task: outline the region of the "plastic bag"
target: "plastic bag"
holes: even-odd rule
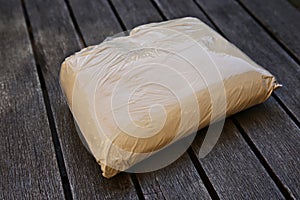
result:
[[[60,75],[60,82],[71,111],[78,126],[78,131],[84,143],[100,165],[104,176],[108,178],[114,176],[120,171],[127,170],[145,159],[215,121],[224,120],[225,117],[236,113],[266,100],[275,88],[279,87],[274,78],[270,73],[255,63],[237,48],[213,30],[196,18],[187,17],[159,23],[153,23],[140,26],[131,30],[129,36],[123,36],[109,39],[100,44],[86,48],[65,59],[62,65]],[[185,148],[175,153],[179,156],[184,152]],[[161,161],[168,160],[166,155]],[[166,165],[167,161],[162,166]]]

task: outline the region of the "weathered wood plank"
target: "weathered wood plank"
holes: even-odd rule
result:
[[[127,1],[117,0],[112,0],[112,2],[123,22],[128,30],[129,30],[139,25],[140,25],[153,22],[163,21],[161,17],[156,10],[152,5],[150,1],[131,1],[125,0]]]
[[[216,160],[216,158],[219,162],[215,169],[220,170],[218,180],[216,179],[213,185],[217,191],[219,195],[225,198],[226,194],[228,198],[237,196],[242,197],[248,195],[248,197],[266,197],[274,195],[273,198],[282,198],[281,194],[274,183],[265,170],[261,165],[246,143],[238,132],[233,126],[229,124],[223,134],[223,140],[228,140],[232,143],[226,147],[222,142],[218,144],[219,149],[217,151],[218,157],[212,158],[206,162],[202,163],[208,166]],[[145,22],[142,15],[138,15],[141,22],[137,22],[133,12],[130,10],[147,10],[142,7],[148,7],[147,12],[153,12],[145,15],[155,15],[159,18],[158,12],[151,8],[149,4],[143,3],[145,1],[139,1],[139,4],[132,4],[131,1],[118,1],[119,5],[115,7],[126,26],[126,21],[132,20],[137,24],[129,23],[132,27]],[[172,7],[171,1],[164,1],[166,9],[169,9],[170,13],[178,13],[177,8],[180,10],[185,9],[192,12],[197,17],[199,10],[192,1],[188,1],[176,1],[176,8],[174,1]],[[122,15],[122,11],[120,12],[123,8],[123,4],[127,4],[130,9],[126,12],[126,17]],[[141,181],[141,187],[146,191],[151,190],[147,188],[147,183]],[[257,187],[261,184],[265,185],[269,185],[265,188]],[[236,188],[238,189],[235,194],[230,188]],[[224,160],[232,165],[222,164]],[[168,19],[168,14],[162,9],[164,14]],[[247,168],[247,165],[255,165],[255,167]],[[247,173],[239,173],[240,171],[247,170]],[[175,18],[181,17],[185,15],[178,15]],[[218,160],[220,156],[223,157],[223,160]],[[228,174],[222,172],[227,169]],[[133,13],[131,18],[128,13]],[[237,174],[234,177],[231,172]],[[188,11],[185,16],[190,15]],[[259,176],[254,176],[251,174],[257,174]],[[243,149],[243,151],[238,151],[239,149]],[[229,185],[230,187],[225,191],[225,190]],[[206,18],[204,21],[209,22]],[[210,173],[209,177],[214,174]],[[232,176],[229,180],[228,176]],[[113,1],[114,4],[116,0]]]
[[[281,134],[279,130],[284,127],[288,130],[294,130],[296,126],[280,107],[277,103],[275,103],[274,98],[271,97],[269,101],[265,102],[263,106],[257,107],[258,111],[250,113],[249,111],[245,111],[245,117],[250,123],[260,118],[256,116],[256,112],[264,112],[267,116],[271,116],[275,119],[273,119],[266,117],[262,119],[262,123],[267,124],[269,127],[268,131],[265,131],[264,134],[259,134],[260,136],[270,134],[276,135],[284,144],[280,147],[274,139],[274,141],[268,138],[261,137],[256,139],[256,143],[260,143],[258,144],[259,150],[272,168],[276,173],[276,175],[282,179],[286,188],[295,187],[289,183],[291,181],[284,181],[285,179],[290,180],[289,177],[294,175],[298,172],[291,172],[287,171],[281,172],[282,168],[289,169],[289,168],[293,169],[292,163],[298,163],[299,166],[298,158],[293,156],[287,157],[285,159],[285,153],[277,154],[278,156],[282,156],[284,161],[280,164],[276,162],[276,158],[271,149],[278,149],[274,152],[289,152],[290,150],[287,144],[288,143],[294,148],[298,145],[297,140],[290,140],[289,135]],[[159,1],[158,5],[162,10],[167,17],[173,17],[171,18],[187,15],[192,9],[186,1],[180,7],[177,11],[176,9],[170,10],[168,4],[166,4],[166,1]],[[221,31],[234,28],[227,24],[227,22],[220,20],[228,18],[227,16],[219,16],[219,21],[218,26]],[[231,41],[239,45],[239,40],[243,40],[243,37],[239,37],[235,36],[237,37],[232,37]],[[251,126],[247,128],[246,125],[243,128],[247,129],[246,134],[253,140],[252,134],[255,134],[255,132],[249,132]],[[197,10],[191,13],[196,16],[205,21],[207,20],[202,18],[202,14],[197,15]],[[236,30],[232,30],[227,32],[224,31],[225,36],[229,37],[231,32],[239,32]],[[227,6],[225,6],[224,9],[230,10],[234,13],[241,13]],[[210,11],[208,13],[212,20],[216,23],[214,15],[210,15]],[[277,115],[284,118],[284,120],[276,119]],[[210,6],[210,10],[214,10],[214,7],[219,7],[214,5],[215,6]],[[260,55],[253,54],[253,58],[257,57]],[[264,148],[266,143],[268,143],[268,148]],[[238,21],[240,19],[236,18],[230,20],[234,20]],[[228,26],[227,29],[223,28],[224,26]],[[274,112],[279,113],[274,116]],[[243,21],[243,17],[240,16],[241,20]],[[224,10],[223,13],[229,13]],[[256,40],[252,40],[248,43],[250,43]],[[299,178],[299,174],[295,177]],[[277,124],[272,122],[277,121]],[[227,14],[231,16],[234,14]],[[201,12],[200,8],[198,12]],[[253,32],[252,35],[256,35]],[[246,50],[245,46],[243,50]],[[290,161],[292,158],[293,162]],[[239,117],[238,120],[239,123]]]
[[[199,13],[199,8],[194,4],[192,0],[188,0],[185,2],[181,0],[175,3],[174,1],[170,0],[154,0],[154,1],[157,6],[162,12],[167,19],[173,19],[183,17],[189,17],[187,16],[193,17],[197,17],[211,27],[214,28],[214,27],[210,20],[206,19],[208,18],[200,11]]]
[[[88,2],[80,0],[69,0],[72,10],[81,32],[85,42],[87,46],[98,44],[104,40],[107,36],[111,36],[118,33],[123,31],[109,4],[108,1],[88,1]]]
[[[254,21],[252,17],[247,14],[245,10],[240,7],[237,2],[231,0],[227,0],[220,2],[215,0],[207,1],[197,0],[197,1],[218,27],[224,34],[231,41],[254,60],[274,74],[277,78],[279,83],[281,83],[285,86],[274,92],[287,107],[292,114],[297,118],[298,122],[300,121],[300,101],[299,103],[300,90],[295,89],[300,87],[300,67],[258,24]]]
[[[201,179],[189,157],[187,153],[185,153],[176,161],[170,165],[162,169],[152,172],[138,174],[137,177],[141,185],[141,188],[146,199],[183,199],[181,198],[190,199],[211,199]]]
[[[300,12],[287,1],[285,0],[268,0],[264,1],[254,0],[240,0],[245,7],[254,15],[256,19],[266,27],[289,51],[289,52],[293,54],[298,61],[300,61],[300,41],[299,43],[300,37],[299,38],[300,30]]]
[[[60,199],[64,198],[63,189],[56,158],[45,106],[32,51],[20,2],[15,0],[7,1],[1,0],[0,13],[0,44],[1,48],[0,57],[0,148],[0,172],[1,176],[0,185],[0,199]]]
[[[283,199],[283,197],[279,190],[259,161],[244,140],[241,135],[230,120],[227,120],[220,138],[214,148],[206,157],[199,160],[212,184],[216,190],[220,199]],[[196,137],[192,147],[197,156],[202,143],[202,137]]]
[[[82,144],[76,132],[70,112],[60,90],[58,78],[60,65],[64,58],[69,55],[80,49],[80,44],[66,6],[65,2],[60,0],[33,0],[29,1],[25,1],[26,8],[28,12],[38,56],[38,64],[41,66],[50,100],[51,108],[52,108],[57,131],[60,140],[68,177],[70,182],[73,197],[76,199],[121,199],[136,198],[136,192],[128,174],[122,174],[114,179],[108,180],[102,177],[100,168],[93,158],[89,154]]]
[[[272,98],[267,103],[259,105],[237,115],[236,118],[247,133],[250,139],[259,150],[267,162],[272,168],[274,172],[284,184],[284,186],[295,199],[300,199],[300,159],[299,155],[300,149],[300,131],[296,125],[291,120],[287,120],[288,116]],[[274,109],[275,106],[279,109]],[[249,120],[250,117],[253,120]]]

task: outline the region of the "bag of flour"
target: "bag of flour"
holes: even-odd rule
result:
[[[100,165],[104,176],[109,178],[115,175],[120,171],[124,171],[157,152],[184,138],[215,121],[221,120],[228,116],[265,101],[271,94],[273,90],[279,87],[273,75],[255,63],[242,52],[209,27],[196,18],[187,17],[164,22],[142,25],[131,30],[128,36],[118,37],[107,40],[100,44],[86,48],[65,59],[62,65],[60,75],[60,83],[76,123],[80,135],[84,143]]]

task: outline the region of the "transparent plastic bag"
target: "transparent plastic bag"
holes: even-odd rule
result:
[[[272,74],[259,66],[237,48],[198,19],[189,17],[164,22],[147,24],[137,27],[132,30],[107,39],[99,45],[88,47],[65,59],[62,65],[60,75],[60,82],[71,111],[78,126],[78,131],[85,145],[100,165],[104,176],[109,178],[115,175],[120,171],[141,172],[148,171],[166,166],[183,154],[193,140],[196,131],[217,121],[224,122],[225,117],[265,101],[279,85]],[[203,157],[210,151],[216,142],[224,124],[219,122],[219,127],[212,128],[205,141],[208,146],[201,152]],[[148,158],[168,148],[173,145],[173,149],[140,166],[138,169],[134,167]],[[179,141],[183,140],[189,136],[194,136],[179,145]]]

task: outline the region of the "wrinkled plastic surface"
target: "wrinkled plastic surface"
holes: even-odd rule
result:
[[[129,36],[111,38],[98,45],[89,47],[65,59],[62,65],[60,75],[60,82],[77,125],[82,139],[101,167],[104,176],[109,178],[121,171],[125,170],[159,150],[193,133],[197,130],[206,126],[212,121],[216,121],[230,115],[265,101],[275,88],[279,87],[271,73],[254,63],[251,59],[213,30],[196,18],[187,17],[165,22],[142,25],[131,30]],[[212,95],[217,103],[212,105]],[[225,95],[222,99],[222,91]]]

